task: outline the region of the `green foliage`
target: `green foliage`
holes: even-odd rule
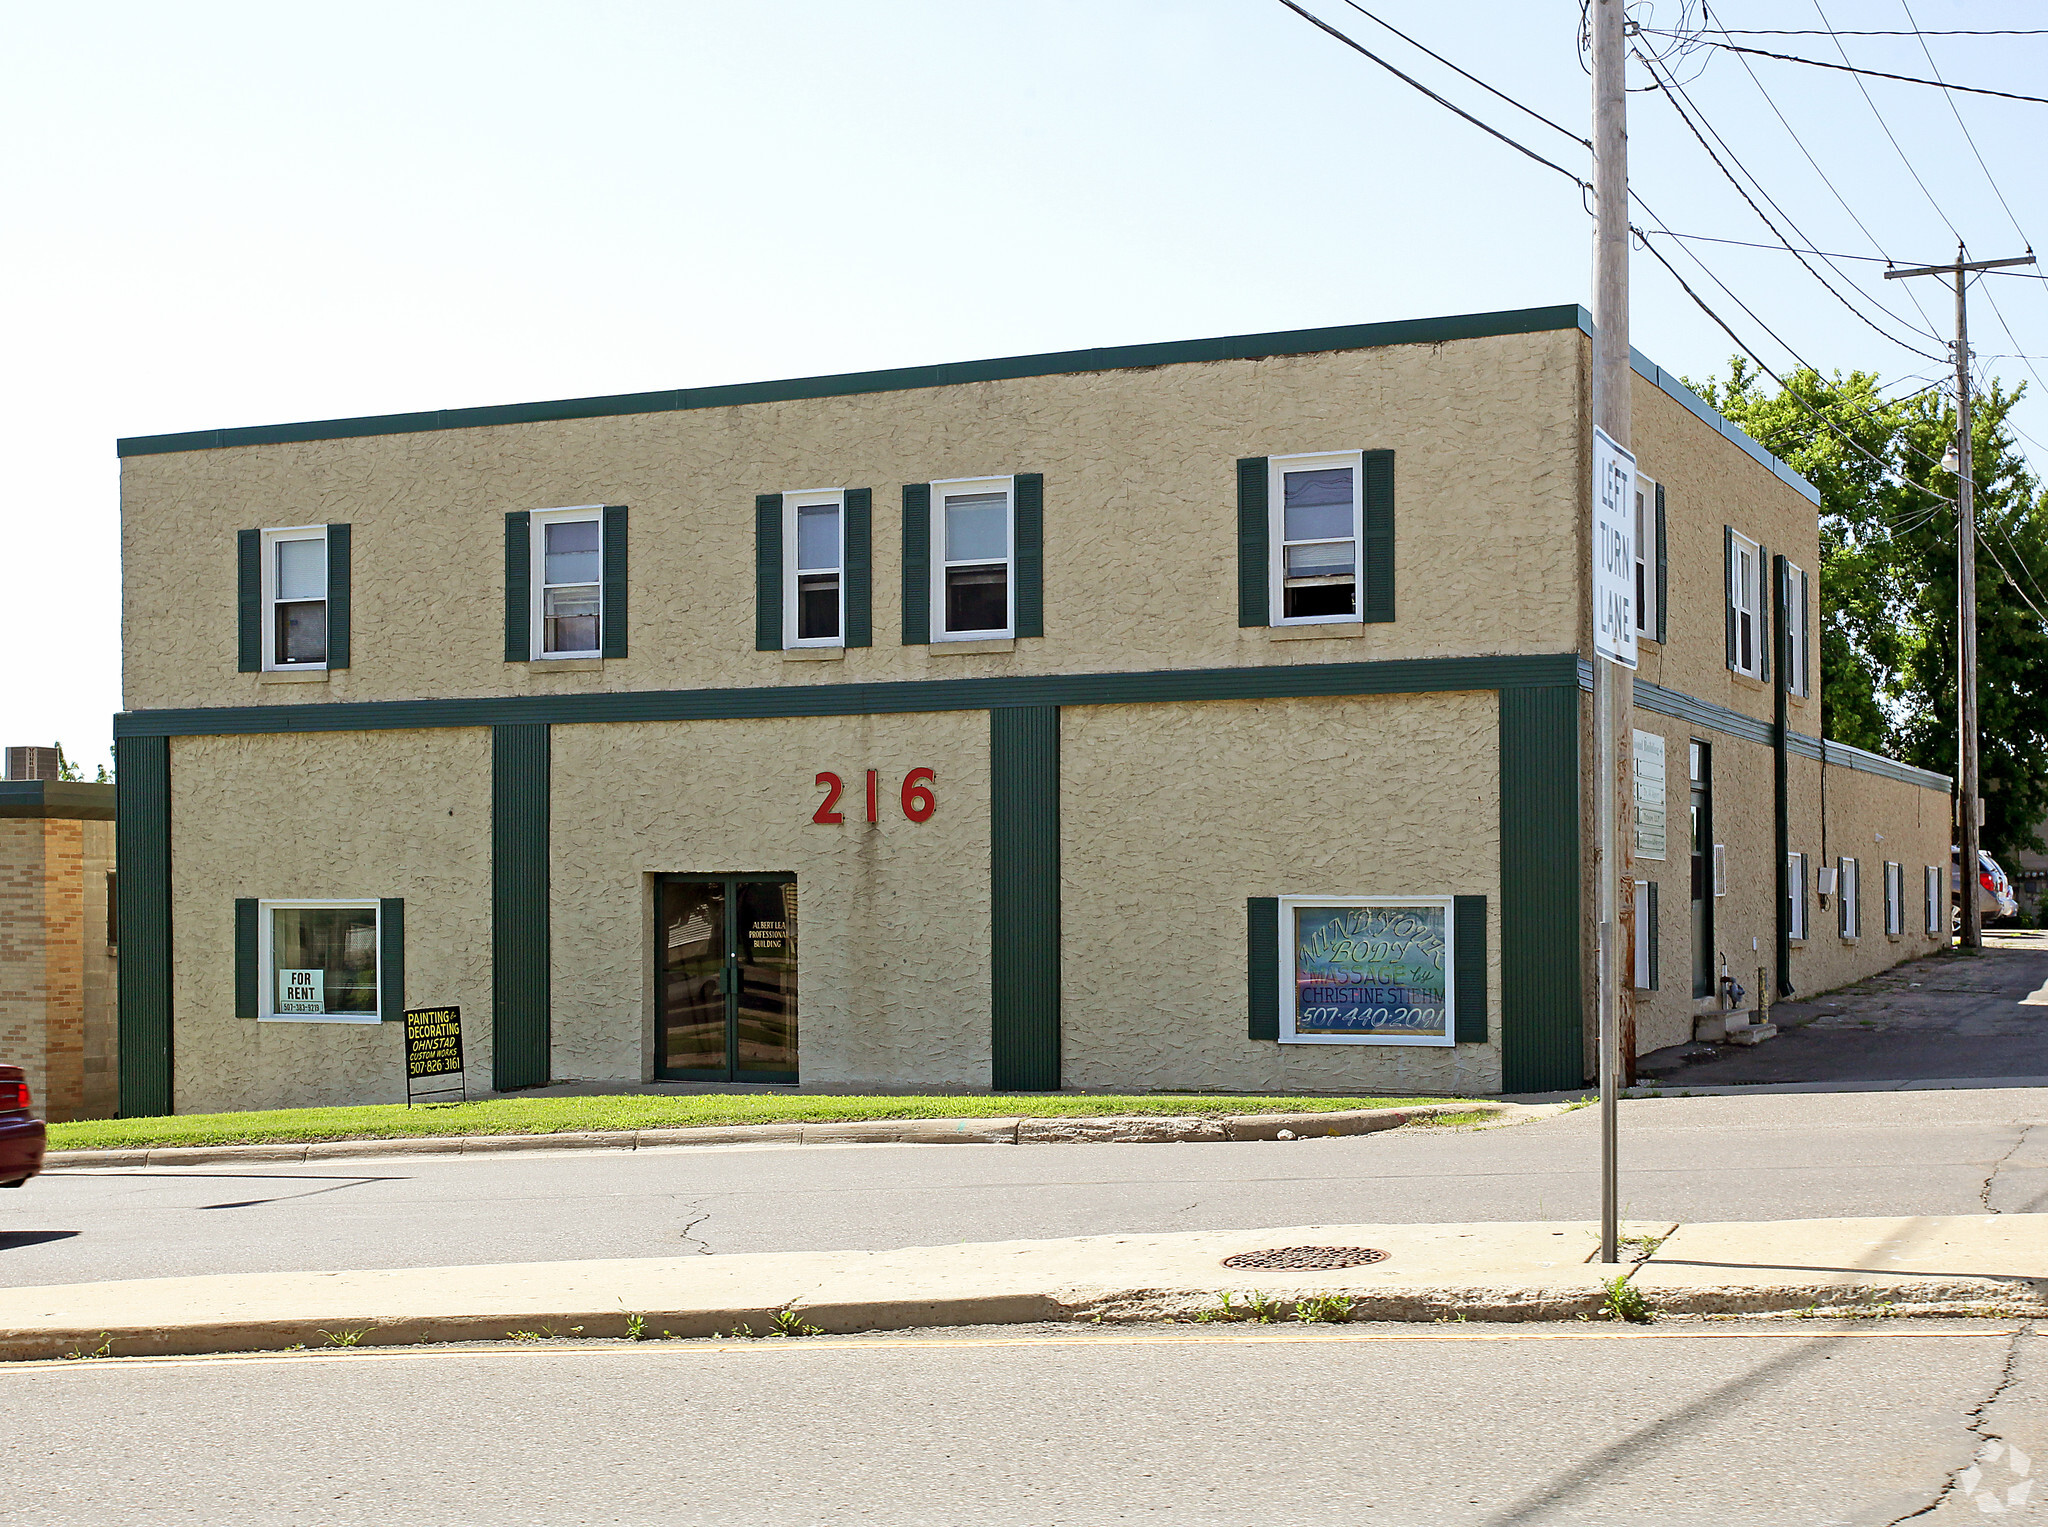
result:
[[[325,1339],[326,1345],[332,1347],[353,1347],[359,1345],[368,1328],[328,1332],[324,1330],[319,1332]]]
[[[646,1320],[643,1314],[633,1313],[627,1317],[626,1339],[632,1341],[648,1340]]]
[[[1324,1293],[1303,1296],[1296,1301],[1294,1315],[1295,1321],[1305,1323],[1342,1323],[1348,1320],[1355,1301],[1352,1296]]]
[[[1602,1316],[1607,1319],[1632,1323],[1648,1324],[1654,1322],[1655,1314],[1642,1293],[1629,1282],[1626,1274],[1620,1274],[1603,1282],[1604,1295],[1601,1310]]]
[[[1825,736],[1951,775],[1957,757],[1957,573],[1955,512],[1932,497],[1955,498],[1956,476],[1938,465],[1956,434],[1955,409],[1936,392],[1886,400],[1873,374],[1795,372],[1786,391],[1769,392],[1755,369],[1738,356],[1725,379],[1694,386],[1703,398],[1814,484],[1821,494],[1820,685]],[[1973,404],[1972,437],[1976,479],[1979,696],[1986,817],[1983,844],[1995,854],[2042,846],[2034,829],[2048,812],[2048,773],[2037,764],[2048,752],[2048,501],[2017,449],[2006,419],[2024,391],[1994,385]],[[1876,463],[1844,441],[1843,434],[1877,459]]]
[[[66,1360],[89,1360],[106,1359],[112,1357],[110,1333],[103,1331],[98,1333],[101,1339],[99,1346],[88,1348],[78,1346],[63,1355]]]

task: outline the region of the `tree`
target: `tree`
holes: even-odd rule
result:
[[[1957,427],[1954,406],[1933,389],[1898,400],[1885,399],[1873,374],[1795,372],[1782,390],[1768,391],[1758,371],[1738,356],[1727,377],[1695,388],[1709,403],[1813,483],[1820,493],[1820,672],[1824,736],[1953,776],[1958,770],[1956,475],[1940,466]],[[2044,846],[2037,832],[2048,809],[2048,501],[2016,447],[2006,419],[2023,392],[1994,384],[1973,402],[1972,433],[1976,481],[1979,711],[1986,818],[1983,842],[1994,854]]]

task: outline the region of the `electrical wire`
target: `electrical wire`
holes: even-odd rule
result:
[[[1777,239],[1822,286],[1863,323],[1888,341],[1926,359],[1938,360],[1942,358],[1886,331],[1852,303],[1803,256],[1722,160],[1693,117],[1704,119],[1685,92],[1648,57],[1639,52],[1635,55],[1663,86],[1663,95],[1706,152],[1716,167]],[[1716,131],[1715,136],[1730,159],[1737,165],[1807,245],[1815,243],[1761,186]],[[1880,311],[1900,322],[1895,315],[1880,307]]]
[[[1750,36],[1916,36],[1956,36],[1983,37],[2048,35],[2048,29],[1917,30],[1913,31],[1879,30],[1761,29],[1716,27],[1727,34]],[[1639,28],[1644,31],[1658,31],[1653,28]]]
[[[1990,170],[1951,93],[1939,70],[1924,36],[1917,38],[1937,82],[1942,84],[1945,99],[1979,166],[2016,231],[2031,252],[2032,246]],[[1912,14],[1908,0],[1900,0],[1901,6],[1908,18],[1917,28],[1917,19]]]
[[[1572,171],[1547,158],[1469,113],[1379,56],[1339,29],[1290,0],[1276,0],[1279,4],[1397,77],[1425,96],[1524,156],[1570,179],[1585,193],[1592,189],[1591,184]]]
[[[1701,37],[1697,40],[1699,45],[1852,74],[1878,78],[2029,103],[2048,105],[2048,97],[2040,97],[1982,87],[1976,87],[1858,67],[1851,64],[1836,64],[1821,60],[1748,47]]]
[[[1589,151],[1593,148],[1590,141],[1510,96],[1436,52],[1367,9],[1356,0],[1342,0],[1352,9],[1437,62],[1544,125],[1549,127]]]
[[[1884,255],[1858,255],[1810,249],[1795,249],[1788,251],[1783,243],[1768,243],[1713,236],[1682,233],[1667,229],[1662,231],[1669,237],[1690,241],[1706,242],[1765,250],[1772,252],[1790,252],[1809,255],[1828,260],[1852,260],[1873,263],[1896,264]]]
[[[1867,105],[1917,186],[1960,244],[1963,240],[1960,232],[1935,200],[1902,148],[1858,74],[1855,81]],[[1832,31],[1832,24],[1826,16],[1819,0],[1810,0],[1822,20]],[[1838,37],[1835,37],[1835,46],[1845,65],[1849,63],[1849,58]]]

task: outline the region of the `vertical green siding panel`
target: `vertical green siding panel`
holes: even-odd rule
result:
[[[1279,978],[1279,914],[1277,897],[1253,897],[1247,899],[1247,1038],[1253,1041],[1278,1041]]]
[[[1791,667],[1781,656],[1774,686],[1773,761],[1774,849],[1776,897],[1775,960],[1777,997],[1782,998],[1792,995],[1791,960],[1792,923],[1789,820],[1788,691]],[[1786,559],[1780,555],[1770,565],[1771,602],[1777,603],[1777,627],[1782,641],[1791,628],[1786,616],[1786,599],[1790,590]]]
[[[405,901],[401,898],[382,898],[379,905],[379,1004],[381,1020],[387,1022],[402,1021],[405,1004]]]
[[[1811,693],[1814,664],[1816,658],[1815,625],[1808,573],[1801,571],[1798,595],[1802,618],[1800,622],[1802,647],[1800,668],[1801,686],[1799,693],[1803,696]]]
[[[1660,932],[1659,883],[1650,881],[1647,885],[1647,932],[1638,929],[1638,937],[1648,937],[1648,990],[1660,990]]]
[[[1581,890],[1579,848],[1579,693],[1576,686],[1542,686],[1499,691],[1501,901],[1503,986],[1500,1030],[1504,1092],[1572,1089],[1583,1081],[1580,943]]]
[[[331,670],[350,668],[351,627],[352,623],[351,585],[352,534],[350,524],[330,524],[326,527],[327,585],[326,635],[327,645],[326,666]]]
[[[931,599],[930,568],[931,515],[929,482],[902,485],[902,643],[906,645],[928,644],[930,639]]]
[[[1772,623],[1773,580],[1770,576],[1772,558],[1767,548],[1759,544],[1757,555],[1758,595],[1756,649],[1759,666],[1758,676],[1764,683],[1771,680],[1773,668],[1772,653]]]
[[[550,1077],[549,780],[550,735],[547,725],[508,725],[493,727],[492,831],[493,969],[493,1087],[497,1090],[544,1085]]]
[[[844,497],[842,571],[844,580],[845,642],[846,647],[869,647],[872,643],[872,489],[847,489]]]
[[[1270,624],[1270,564],[1268,488],[1268,457],[1240,458],[1237,463],[1239,627],[1262,627]]]
[[[532,654],[530,514],[524,510],[505,515],[505,633],[504,656],[507,662],[530,662]]]
[[[781,493],[756,495],[756,650],[777,651],[784,649],[784,597],[782,583],[783,550],[782,533],[784,499]]]
[[[1043,475],[1036,473],[1015,474],[1013,504],[1015,586],[1013,620],[1015,637],[1043,637]]]
[[[1454,1038],[1456,1043],[1480,1043],[1488,1038],[1487,987],[1487,898],[1483,896],[1456,896],[1453,905],[1454,970],[1453,981],[1455,1028]]]
[[[1667,640],[1668,564],[1667,530],[1665,488],[1661,483],[1656,486],[1655,505],[1656,638],[1661,644]]]
[[[601,518],[601,657],[624,659],[628,654],[629,618],[628,506],[608,505],[603,508]]]
[[[117,739],[116,897],[122,942],[118,964],[119,1106],[122,1117],[169,1115],[173,1107],[171,838],[169,738],[126,737]]]
[[[1394,509],[1394,453],[1388,449],[1364,452],[1363,547],[1363,568],[1362,619],[1366,622],[1390,622],[1395,619],[1396,585]]]
[[[260,995],[259,906],[256,898],[237,898],[234,902],[234,980],[236,1017],[240,1019],[256,1019],[260,1017]]]
[[[237,532],[237,603],[238,625],[237,635],[238,671],[255,672],[262,670],[263,641],[261,599],[261,570],[262,542],[260,529]]]
[[[990,712],[992,913],[991,1086],[998,1090],[1051,1091],[1060,1087],[1060,895],[1059,708],[1053,705],[994,709]]]
[[[1733,527],[1724,525],[1724,564],[1722,590],[1725,614],[1726,648],[1726,666],[1734,670],[1737,660],[1736,613],[1732,595],[1734,581]]]

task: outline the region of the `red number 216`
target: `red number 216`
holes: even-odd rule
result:
[[[932,787],[937,778],[932,768],[917,768],[908,773],[901,784],[900,801],[905,817],[912,822],[923,823],[935,813],[936,802]],[[845,815],[837,808],[846,787],[841,776],[828,770],[816,774],[814,783],[825,790],[824,797],[813,814],[812,821],[820,825],[842,825]],[[867,821],[876,821],[876,771],[867,771]]]

